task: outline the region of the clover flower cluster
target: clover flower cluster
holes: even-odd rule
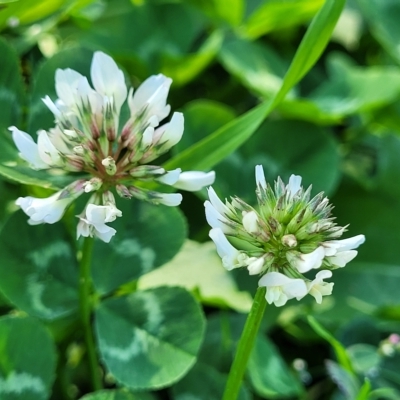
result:
[[[91,76],[92,88],[86,77],[71,69],[57,69],[55,77],[55,86],[58,99],[54,102],[47,95],[43,100],[55,117],[55,126],[47,131],[40,130],[36,144],[31,136],[15,127],[9,127],[21,157],[35,169],[57,169],[74,173],[81,173],[81,177],[62,190],[47,198],[21,197],[16,202],[29,217],[28,224],[53,223],[61,219],[67,207],[82,193],[93,193],[83,211],[78,217],[77,236],[96,236],[108,243],[115,233],[115,229],[106,225],[122,215],[116,204],[112,189],[123,198],[135,198],[157,204],[176,206],[182,202],[182,195],[178,193],[162,193],[145,189],[141,183],[153,180],[183,190],[196,191],[214,182],[215,173],[195,171],[182,172],[180,168],[168,172],[160,166],[149,164],[181,140],[184,127],[184,119],[181,113],[175,112],[169,123],[160,126],[160,122],[170,114],[170,107],[166,102],[172,80],[160,74],[149,78],[134,92],[132,88],[128,91],[123,74],[111,57],[101,52],[95,52],[91,66]],[[125,108],[130,117],[122,124],[121,110]]]
[[[323,297],[332,293],[333,283],[324,282],[324,279],[330,278],[334,269],[343,267],[357,255],[356,248],[365,241],[364,234],[342,240],[336,240],[345,232],[347,227],[338,226],[330,215],[333,207],[322,192],[310,199],[311,186],[305,191],[301,186],[301,177],[292,175],[286,186],[279,177],[273,188],[266,182],[262,166],[258,165],[256,169],[256,193],[258,204],[258,211],[237,197],[223,203],[219,198],[211,186],[208,190],[209,200],[204,203],[207,221],[212,228],[209,235],[215,244],[224,266],[228,270],[245,266],[251,275],[262,275],[259,281],[259,286],[266,286],[266,299],[269,304],[273,303],[277,306],[282,306],[290,299],[295,298],[299,300],[308,294],[314,297],[319,304]],[[313,280],[306,278],[303,274],[319,269]]]

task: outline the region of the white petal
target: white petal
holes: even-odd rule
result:
[[[8,128],[12,133],[13,140],[20,153],[20,156],[31,165],[34,169],[40,169],[49,168],[49,165],[47,164],[40,158],[38,146],[34,141],[31,136],[15,127],[16,126],[12,126]]]
[[[336,255],[329,257],[327,257],[327,260],[332,263],[333,266],[338,267],[344,267],[345,265],[356,257],[358,253],[356,250],[349,250],[347,251],[343,251],[336,253]]]
[[[107,243],[109,243],[112,237],[116,234],[116,230],[113,228],[107,226],[108,229],[104,231],[101,232],[96,229],[96,226],[94,229],[94,233],[98,238]]]
[[[292,197],[299,191],[301,187],[301,183],[302,179],[301,176],[291,175],[289,179],[289,184],[288,182],[287,189],[288,189],[290,193],[290,197]]]
[[[182,195],[178,193],[173,193],[171,194],[160,194],[158,198],[157,196],[157,201],[160,205],[161,204],[168,206],[177,206],[181,204],[182,200]]]
[[[290,278],[285,275],[278,272],[267,272],[259,281],[258,286],[264,286],[267,288],[266,299],[270,305],[273,301],[276,306],[281,306],[285,304],[288,299],[296,298],[298,300],[305,296],[307,293],[307,287],[305,282],[301,279],[297,279]]]
[[[263,168],[261,165],[257,165],[255,168],[256,182],[257,186],[259,186],[263,189],[265,190],[267,185],[266,184],[265,176],[264,173]]]
[[[204,202],[205,209],[206,219],[209,225],[213,228],[220,228],[223,232],[227,234],[232,233],[232,228],[231,228],[226,224],[229,222],[227,218],[220,214],[209,201]]]
[[[200,190],[204,187],[213,184],[215,179],[215,172],[213,171],[207,173],[199,171],[186,171],[181,173],[178,180],[174,185],[174,187],[182,190],[191,191],[196,191]]]
[[[322,264],[325,254],[324,247],[320,246],[312,252],[307,254],[298,253],[296,254],[289,251],[286,254],[287,259],[292,266],[297,269],[300,273],[304,273],[309,271],[312,269],[318,269]]]
[[[212,205],[220,214],[225,215],[229,214],[230,212],[229,208],[222,202],[212,187],[208,188],[208,193],[209,199]]]
[[[281,273],[277,272],[269,272],[263,276],[259,281],[259,286],[267,286],[265,287],[274,286],[281,286],[286,284],[290,282],[292,279]]]
[[[242,220],[242,223],[245,230],[249,233],[256,233],[259,231],[258,220],[258,216],[256,212],[255,211],[246,212]]]
[[[248,264],[247,268],[249,272],[250,275],[256,275],[262,272],[262,271],[265,261],[264,257],[260,257]]]
[[[57,69],[55,74],[56,88],[56,92],[59,99],[68,107],[78,107],[77,100],[77,89],[79,80],[83,77],[81,74],[74,70],[67,68],[69,69]]]
[[[166,104],[169,88],[172,82],[172,80],[161,74],[149,77],[140,85],[134,94],[128,101],[132,116],[138,116],[145,110],[148,117],[157,116],[159,121],[163,120],[170,112],[170,106]]]
[[[43,97],[42,100],[44,103],[58,120],[59,119],[61,118],[61,112],[47,94],[44,99]]]
[[[215,243],[218,255],[221,257],[224,266],[227,270],[231,270],[239,267],[244,266],[243,259],[241,256],[242,253],[232,246],[220,228],[215,228],[210,230],[209,235],[212,240]]]
[[[60,199],[59,198],[61,192],[58,192],[47,198],[35,198],[30,196],[23,198],[21,197],[16,200],[16,205],[20,206],[23,211],[30,217],[28,223],[33,224],[47,223],[52,224],[60,220],[62,217],[67,207],[76,197],[71,197]]]
[[[330,295],[332,291],[334,283],[323,282],[323,279],[329,278],[332,276],[332,272],[328,270],[322,270],[316,274],[315,279],[311,282],[307,283],[307,287],[310,295],[312,295],[315,299],[318,304],[321,304],[323,296]]]
[[[184,118],[182,113],[175,112],[172,117],[172,118],[163,134],[160,139],[159,144],[164,144],[163,151],[165,151],[169,149],[179,142],[182,137],[184,129]]]
[[[41,129],[38,134],[38,148],[39,154],[42,160],[47,164],[51,166],[62,166],[62,161],[59,152],[53,144],[49,138],[47,132]]]
[[[176,169],[171,171],[166,172],[165,174],[161,176],[156,178],[156,180],[167,185],[174,185],[178,180],[181,173],[181,169],[179,168]]]
[[[104,53],[97,51],[94,54],[91,66],[91,79],[95,90],[103,96],[106,96],[114,99],[114,103],[118,113],[127,96],[127,89],[123,73],[112,58]]]
[[[322,244],[325,248],[325,254],[328,256],[332,256],[338,252],[355,249],[365,242],[365,235],[358,235],[353,237],[345,239],[339,240],[334,240],[325,242]]]

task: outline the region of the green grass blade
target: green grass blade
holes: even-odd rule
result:
[[[285,77],[281,88],[272,99],[257,106],[221,128],[171,159],[165,165],[166,170],[179,167],[183,169],[210,169],[239,147],[255,132],[262,122],[283,99],[288,92],[311,68],[316,62],[326,46],[335,25],[345,4],[345,0],[327,0],[311,23],[298,49]]]

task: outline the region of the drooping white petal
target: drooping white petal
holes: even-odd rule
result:
[[[181,204],[182,200],[182,195],[178,193],[162,194],[160,193],[156,201],[158,204],[162,204],[168,206],[177,206]]]
[[[264,257],[258,257],[260,258],[248,259],[249,263],[247,267],[248,270],[250,275],[256,275],[262,272],[262,271],[265,261]]]
[[[285,275],[278,272],[269,272],[260,279],[258,284],[260,287],[263,286],[267,287],[266,299],[269,304],[274,303],[277,307],[281,306],[285,304],[287,300],[294,298],[299,300],[307,294],[307,287],[304,280],[296,278],[290,278]]]
[[[118,113],[127,96],[127,89],[123,72],[118,67],[114,60],[109,56],[103,52],[97,51],[94,54],[91,66],[91,79],[95,90],[103,96],[114,99],[115,108]]]
[[[218,254],[221,258],[224,266],[227,270],[231,270],[235,268],[241,267],[245,265],[244,261],[245,259],[244,254],[242,253],[232,246],[224,234],[222,230],[218,228],[210,229],[209,235],[215,244]]]
[[[122,215],[121,211],[111,204],[105,205],[98,205],[90,203],[86,207],[83,213],[79,217],[80,220],[77,227],[77,239],[81,236],[87,237],[88,236],[96,236],[108,243],[117,231],[113,228],[106,225],[107,222],[111,222]]]
[[[38,145],[34,141],[31,136],[15,127],[16,126],[12,126],[8,128],[12,133],[13,140],[20,153],[20,156],[32,166],[32,168],[38,169],[42,169],[49,168],[49,165],[44,162],[41,158],[39,152]]]
[[[301,176],[294,175],[292,174],[289,179],[289,184],[288,182],[287,188],[289,192],[290,196],[290,198],[293,198],[297,192],[301,189],[301,183],[302,179]]]
[[[318,304],[321,304],[322,300],[322,296],[331,295],[334,283],[323,282],[323,280],[332,277],[332,272],[328,270],[322,270],[317,273],[315,279],[311,282],[307,282],[308,293],[313,296]]]
[[[175,185],[178,180],[181,173],[181,169],[179,168],[177,168],[177,169],[166,172],[165,174],[161,176],[156,178],[156,180],[167,185]]]
[[[28,221],[29,224],[34,225],[42,223],[47,223],[52,224],[60,220],[69,204],[73,201],[75,197],[70,197],[59,199],[60,193],[62,192],[58,192],[47,198],[35,198],[30,196],[26,197],[21,197],[16,200],[16,205],[20,206],[23,211],[31,218]]]
[[[358,253],[356,250],[349,250],[347,251],[342,251],[337,253],[333,256],[326,257],[329,262],[335,267],[343,268],[345,265],[356,257]]]
[[[312,269],[318,269],[322,264],[325,254],[324,247],[320,246],[312,252],[307,254],[303,254],[301,253],[288,251],[286,254],[286,257],[290,264],[295,268],[301,273],[309,272]]]
[[[47,164],[51,166],[62,166],[62,160],[59,152],[57,148],[53,144],[49,138],[47,132],[41,129],[38,134],[38,148],[39,154],[42,160]]]
[[[263,168],[261,165],[257,165],[255,168],[256,184],[265,190],[267,185],[266,186],[266,181],[264,173]]]
[[[172,82],[172,80],[159,73],[158,75],[149,77],[140,85],[132,97],[128,98],[129,105],[132,116],[140,116],[144,111],[147,117],[156,116],[160,122],[162,120],[170,113],[170,106],[166,104],[169,88]]]
[[[332,256],[336,254],[336,252],[340,252],[354,249],[358,247],[365,242],[365,235],[358,235],[347,239],[327,241],[322,244],[325,249],[326,256]]]
[[[181,173],[177,182],[173,186],[178,189],[189,191],[196,191],[200,190],[204,187],[213,184],[215,179],[215,172],[211,171],[207,173],[200,171],[186,171]]]
[[[91,237],[95,236],[107,243],[109,243],[112,237],[115,235],[116,231],[114,228],[109,227],[105,225],[106,228],[102,227],[102,231],[99,231],[96,226],[92,225],[88,220],[79,216],[80,220],[77,225],[77,240],[80,236],[87,237]]]

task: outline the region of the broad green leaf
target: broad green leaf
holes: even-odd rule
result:
[[[351,361],[353,367],[356,372],[368,376],[369,374],[374,372],[379,365],[381,361],[382,356],[379,352],[378,348],[372,345],[362,343],[358,343],[351,346],[346,349],[348,355]]]
[[[115,0],[106,3],[103,12],[94,22],[88,25],[76,26],[60,26],[60,34],[65,40],[78,42],[83,46],[94,49],[100,49],[115,56],[116,59],[121,61],[131,75],[142,80],[146,79],[150,73],[156,74],[160,72],[164,54],[180,56],[190,53],[196,45],[195,41],[199,38],[204,28],[205,18],[192,7],[183,2],[154,2],[144,1],[142,5],[136,6],[125,0]]]
[[[364,189],[355,183],[348,180],[343,181],[336,194],[331,200],[335,207],[334,213],[340,225],[345,225],[350,222],[350,235],[362,234],[366,235],[366,245],[360,246],[357,262],[364,261],[370,263],[398,265],[399,261],[398,246],[398,238],[391,232],[396,232],[398,225],[395,217],[400,211],[400,205],[397,200],[398,189],[394,182],[398,177],[391,168],[395,168],[399,160],[395,153],[399,148],[399,140],[391,138],[380,143],[380,150],[386,154],[385,159],[378,154],[378,168],[377,179],[373,181],[375,192],[371,189]],[[386,148],[381,147],[384,143]]]
[[[337,359],[342,368],[351,373],[353,373],[354,369],[352,365],[351,361],[345,349],[341,343],[335,338],[313,317],[309,315],[308,317],[308,321],[311,326],[315,332],[328,342],[333,348],[336,354]]]
[[[224,160],[215,168],[217,177],[213,187],[224,197],[235,195],[252,204],[256,203],[255,188],[255,165],[263,165],[267,181],[271,183],[279,176],[287,182],[291,174],[299,174],[303,179],[302,186],[307,187],[312,184],[314,196],[321,191],[332,193],[336,188],[340,179],[340,159],[338,145],[329,129],[299,121],[284,121],[265,121],[254,135],[234,154]]]
[[[254,92],[266,98],[270,98],[278,92],[282,84],[284,74],[287,67],[272,48],[263,43],[255,43],[245,40],[236,38],[231,40],[226,40],[219,54],[219,59],[225,69],[240,80],[243,84]]]
[[[369,400],[383,400],[381,399],[390,400],[398,400],[400,397],[400,391],[397,390],[393,388],[380,388],[374,390],[370,392],[368,399]]]
[[[100,294],[108,293],[126,283],[137,279],[144,274],[149,272],[170,260],[179,250],[183,243],[186,236],[186,228],[185,221],[180,211],[176,207],[159,206],[136,200],[122,200],[118,203],[118,207],[124,215],[115,221],[112,225],[117,231],[111,242],[107,243],[96,241],[92,260],[92,274],[94,285]]]
[[[56,361],[56,350],[53,342],[49,334],[43,326],[33,318],[23,318],[8,316],[3,316],[0,320],[0,349],[1,353],[0,362],[0,398],[3,400],[47,400],[50,396],[51,386],[55,377]]]
[[[1,134],[11,125],[18,125],[21,120],[21,108],[23,100],[23,85],[19,60],[13,48],[2,39],[0,41],[0,54],[2,54],[2,58],[0,72],[0,107],[1,111],[0,116],[0,130]],[[8,131],[4,134],[9,136],[11,135]]]
[[[271,0],[264,3],[250,15],[243,27],[241,27],[241,33],[245,36],[254,39],[272,31],[286,29],[309,21],[323,5],[324,0],[291,0],[287,1]]]
[[[331,310],[326,310],[322,317],[332,321],[338,318],[351,318],[355,310],[370,315],[386,307],[394,306],[398,307],[400,303],[400,299],[396,298],[393,294],[400,283],[400,278],[399,265],[392,265],[374,262],[367,263],[367,262],[354,261],[343,270],[334,272],[334,308]]]
[[[344,394],[344,399],[349,400],[356,399],[357,395],[359,392],[361,384],[355,375],[351,373],[340,365],[328,359],[325,363],[328,374],[332,380],[338,387],[340,391]]]
[[[134,390],[154,389],[168,386],[180,379],[190,368],[194,364],[204,333],[204,319],[201,309],[198,304],[188,292],[181,288],[162,287],[143,291],[138,291],[126,297],[108,299],[102,302],[95,311],[95,325],[100,354],[106,368],[118,382]]]
[[[164,167],[168,170],[179,168],[186,170],[196,169],[203,170],[210,169],[243,144],[256,130],[264,119],[266,114],[270,107],[270,103],[263,103],[225,125],[212,134],[203,139],[165,163]]]
[[[309,27],[300,45],[285,77],[281,88],[272,100],[261,104],[219,129],[215,132],[173,158],[166,165],[167,170],[179,167],[183,169],[208,169],[213,167],[245,142],[255,131],[275,107],[281,102],[292,87],[305,75],[318,59],[328,42],[329,37],[344,6],[345,0],[327,0],[323,6],[314,18]]]
[[[77,263],[71,246],[61,224],[29,226],[27,222],[28,217],[20,211],[10,217],[0,233],[0,257],[2,261],[0,265],[0,289],[9,300],[17,307],[34,316],[46,319],[55,319],[71,313],[77,306]]]
[[[265,337],[259,335],[256,340],[255,348],[252,352],[248,365],[247,374],[249,382],[257,394],[262,397],[273,398],[281,398],[295,396],[301,392],[301,386],[291,373],[275,346]],[[207,330],[199,357],[199,362],[203,365],[208,365],[211,370],[216,370],[223,374],[228,374],[233,358],[235,349],[243,330],[244,322],[246,317],[225,312],[221,312],[218,314],[212,314],[207,321]]]
[[[172,286],[181,286],[196,293],[202,303],[209,305],[220,307],[229,307],[241,312],[247,312],[251,309],[252,299],[249,293],[239,291],[232,276],[223,268],[220,257],[216,253],[214,244],[210,242],[202,244],[191,241],[187,241],[179,253],[171,261],[160,268],[141,277],[138,283],[138,288],[143,289],[165,285]]]
[[[243,15],[245,4],[246,4],[244,0],[232,0],[228,2],[224,0],[187,0],[187,2],[193,5],[198,8],[206,15],[211,19],[221,23],[222,22],[228,23],[233,26],[237,26],[241,22]]]
[[[400,16],[400,3],[396,0],[387,0],[383,1],[379,0],[357,0],[358,3],[371,28],[371,32],[386,50],[390,54],[400,63],[400,49],[398,45],[400,41],[400,27],[398,23]]]
[[[248,363],[248,376],[255,391],[258,395],[264,398],[291,398],[294,396],[299,396],[302,392],[302,388],[300,384],[295,378],[281,357],[276,347],[265,337],[259,335],[257,339]]]
[[[338,118],[378,108],[393,102],[400,97],[400,72],[398,68],[389,66],[385,66],[361,67],[349,65],[347,60],[339,56],[331,56],[328,61],[329,70],[331,71],[331,78],[310,95],[308,99],[314,103],[321,112],[332,116]]]
[[[222,374],[211,366],[201,363],[197,363],[182,380],[179,381],[172,389],[174,396],[174,400],[205,400],[220,400],[223,394],[227,378],[227,374]],[[250,400],[251,396],[244,384],[242,386],[238,395],[238,400]]]
[[[214,59],[222,44],[223,37],[222,32],[216,31],[206,40],[196,53],[185,55],[171,55],[167,53],[162,58],[160,71],[165,75],[173,79],[174,83],[174,87],[185,85],[201,73],[212,61]]]
[[[84,396],[79,399],[81,400],[153,400],[156,398],[152,394],[148,393],[137,393],[131,392],[125,389],[114,389],[110,390],[103,390],[96,392],[91,393]]]

